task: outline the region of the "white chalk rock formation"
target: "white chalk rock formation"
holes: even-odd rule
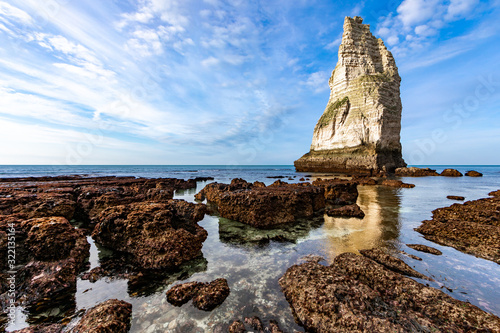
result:
[[[311,151],[295,162],[297,171],[327,172],[341,172],[375,174],[381,171],[392,171],[396,168],[406,166],[402,158],[400,139],[402,105],[400,97],[400,77],[392,54],[387,49],[381,39],[377,39],[371,34],[369,25],[363,23],[360,17],[346,17],[344,23],[344,32],[338,54],[338,62],[329,81],[331,92],[327,106],[314,130]]]

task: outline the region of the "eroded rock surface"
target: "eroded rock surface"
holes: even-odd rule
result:
[[[429,168],[407,167],[400,167],[402,168],[398,168],[394,171],[396,176],[407,177],[415,177],[434,176],[439,176],[439,174],[434,170]]]
[[[465,176],[474,177],[482,177],[483,175],[483,174],[477,171],[472,170],[465,172]]]
[[[381,171],[392,171],[407,164],[402,160],[400,137],[402,106],[400,96],[400,78],[394,58],[381,39],[378,39],[371,34],[369,25],[363,24],[360,17],[346,17],[344,23],[344,31],[338,55],[338,62],[329,81],[331,93],[326,109],[315,127],[310,151],[294,163],[297,171],[330,172],[343,172],[369,174],[375,174]]]
[[[176,306],[180,306],[192,299],[194,306],[201,310],[210,311],[219,305],[222,304],[229,294],[230,290],[226,279],[220,278],[208,283],[196,282],[189,282],[174,286],[166,293],[168,302]]]
[[[442,176],[451,177],[462,177],[463,175],[462,173],[455,169],[447,168],[442,171],[440,175]]]
[[[331,208],[326,210],[326,214],[329,216],[336,217],[351,217],[362,218],[366,215],[365,214],[357,204],[350,204],[352,205],[348,205],[337,208]]]
[[[317,180],[313,181],[312,185],[317,186],[323,187],[325,190],[325,199],[327,203],[334,205],[348,205],[355,204],[357,199],[358,195],[357,187],[358,183],[354,181],[336,178],[334,179],[324,179],[318,178]]]
[[[400,188],[414,188],[415,186],[414,184],[404,183],[403,182],[399,180],[390,179],[386,179],[382,181],[381,185],[386,186]]]
[[[131,323],[130,324],[132,313],[132,305],[129,303],[115,299],[111,299],[97,305],[93,308],[89,309],[74,328],[70,330],[70,333],[125,333],[129,332]]]
[[[206,198],[208,202],[216,205],[220,216],[257,227],[263,228],[296,221],[302,218],[310,217],[325,207],[325,191],[323,187],[313,186],[307,183],[289,184],[279,180],[268,186],[257,182],[252,184],[240,179],[233,179],[231,184],[212,183],[208,185],[195,196],[200,200]]]
[[[201,255],[202,244],[207,237],[207,231],[196,223],[203,218],[206,211],[205,204],[194,204],[181,200],[170,200],[164,203],[142,202],[110,207],[102,212],[97,219],[98,223],[94,229],[93,236],[96,241],[109,248],[132,255],[134,262],[140,267],[147,269],[167,269],[176,267]]]
[[[500,318],[485,312],[470,304],[456,300],[439,290],[428,287],[389,269],[366,257],[347,252],[336,257],[331,266],[323,266],[312,262],[293,266],[280,278],[279,282],[297,320],[308,332],[444,332],[500,332]]]
[[[434,210],[432,220],[423,221],[422,225],[415,230],[423,234],[425,238],[436,243],[453,247],[460,251],[474,255],[478,257],[490,260],[500,264],[500,196],[493,197],[466,202],[462,204],[457,203],[447,207]]]

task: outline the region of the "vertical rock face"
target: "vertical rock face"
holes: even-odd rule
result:
[[[346,17],[344,23],[344,32],[338,55],[338,62],[329,81],[331,92],[327,106],[314,130],[311,151],[295,162],[297,171],[373,173],[384,170],[391,171],[398,167],[407,166],[402,158],[400,139],[402,105],[400,97],[400,78],[393,56],[387,49],[381,39],[377,39],[371,34],[369,25],[363,24],[360,17]]]

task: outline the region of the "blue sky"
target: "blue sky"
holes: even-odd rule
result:
[[[500,1],[452,0],[359,1],[317,1],[169,0],[87,1],[65,0],[0,0],[0,164],[289,164],[309,150],[314,126],[324,110],[329,94],[327,81],[335,65],[345,16],[361,15],[375,35],[382,38],[393,53],[400,71],[403,108],[402,133],[403,155],[409,164],[500,164]]]

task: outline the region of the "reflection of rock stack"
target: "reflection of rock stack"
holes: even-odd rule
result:
[[[361,209],[365,212],[365,216],[362,220],[357,218],[340,218],[325,216],[325,223],[323,227],[324,232],[329,235],[328,239],[326,252],[330,260],[341,253],[346,252],[357,252],[363,249],[370,249],[374,247],[379,247],[383,242],[397,239],[399,235],[399,214],[400,200],[393,189],[385,187],[375,186],[358,186],[359,195],[357,202]]]
[[[384,170],[391,171],[398,167],[407,166],[402,158],[400,139],[402,105],[400,97],[400,77],[393,56],[387,49],[381,39],[377,39],[371,34],[369,25],[363,24],[361,17],[345,18],[342,42],[339,49],[338,62],[329,82],[331,93],[327,106],[315,128],[310,152],[295,162],[296,171],[328,172],[373,173]]]

